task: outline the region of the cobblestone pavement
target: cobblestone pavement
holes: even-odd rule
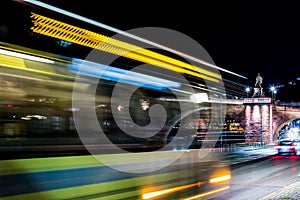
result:
[[[299,180],[280,189],[258,200],[300,200],[300,174],[299,176]],[[276,154],[276,150],[275,152],[273,148],[257,148],[254,147],[250,148],[242,148],[241,150],[235,151],[236,156],[237,155],[239,151],[242,155],[246,155],[249,154],[249,156],[244,156],[244,161],[242,157],[235,159],[230,159],[230,164],[234,164],[247,161],[248,160],[253,160],[261,158],[269,155],[273,155]]]
[[[288,185],[285,187],[280,189],[275,192],[260,199],[261,200],[300,200],[300,181],[297,181],[293,183],[289,185]]]

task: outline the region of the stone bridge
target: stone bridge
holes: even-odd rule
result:
[[[249,143],[252,142],[272,143],[276,141],[278,136],[279,131],[287,124],[292,121],[296,119],[300,119],[300,108],[291,107],[285,106],[276,106],[270,103],[254,103],[248,104],[243,103],[239,105],[227,104],[226,109],[226,118],[234,119],[238,122],[242,123],[245,131],[245,142]]]
[[[298,106],[297,108],[293,107],[279,106],[277,106],[273,108],[273,133],[276,138],[277,138],[279,132],[283,127],[285,125],[294,120],[299,119],[300,119],[300,109]]]

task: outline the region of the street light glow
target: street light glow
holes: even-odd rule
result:
[[[274,91],[275,89],[275,87],[273,85],[270,89],[272,90],[270,91]]]
[[[272,94],[272,98],[274,102],[276,98],[277,88],[281,87],[282,86],[272,86],[271,85],[270,90]]]

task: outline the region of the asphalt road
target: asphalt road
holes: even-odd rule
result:
[[[299,156],[293,156],[283,155],[281,156],[275,155],[269,156],[262,160],[258,160],[237,165],[232,167],[232,179],[230,185],[230,189],[221,193],[214,197],[210,198],[210,200],[258,200],[294,182],[299,180],[300,168],[300,161]]]

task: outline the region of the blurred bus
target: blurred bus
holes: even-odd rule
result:
[[[0,180],[0,199],[199,199],[203,199],[228,189],[231,176],[229,167],[213,148],[218,140],[218,134],[206,134],[199,142],[196,138],[200,129],[218,133],[222,130],[219,106],[208,102],[198,103],[191,100],[191,91],[201,93],[201,89],[191,90],[176,76],[179,72],[161,68],[158,75],[151,67],[146,70],[133,71],[130,69],[142,62],[121,57],[109,65],[104,62],[96,62],[69,55],[56,53],[37,48],[38,44],[31,44],[32,48],[14,43],[6,38],[0,44]],[[34,20],[42,17],[38,12],[54,17],[53,13],[23,4],[14,2],[28,19],[30,27],[39,22]],[[193,76],[194,72],[183,76],[188,80],[187,84],[195,84],[195,80],[205,82]],[[42,35],[32,41],[53,41],[53,36]],[[56,41],[68,43],[66,40],[54,39]],[[31,32],[33,38],[39,33]]]

